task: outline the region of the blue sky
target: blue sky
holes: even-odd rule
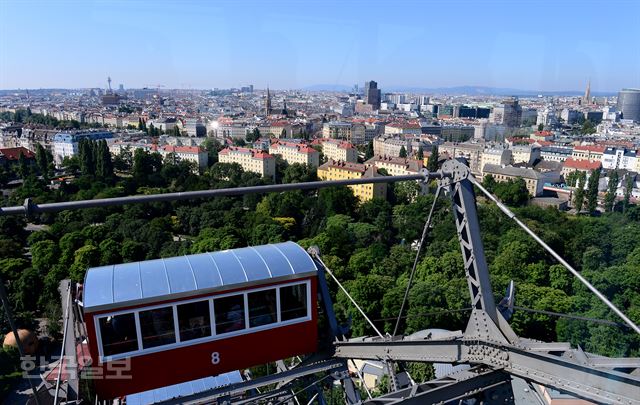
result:
[[[593,91],[616,91],[622,87],[640,87],[640,0],[578,0],[536,1],[528,0],[348,1],[168,1],[164,0],[144,1],[60,1],[0,0],[0,88],[81,87],[104,87],[108,76],[130,88],[159,84],[174,88],[222,88],[253,84],[258,88],[299,88],[316,84],[362,85],[367,80],[376,79],[382,88],[395,86],[440,87],[467,85],[502,87],[532,90],[581,90],[590,77]]]

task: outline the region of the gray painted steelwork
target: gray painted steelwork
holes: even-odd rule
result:
[[[545,352],[538,350],[530,350],[526,345],[518,346],[481,340],[470,340],[464,337],[450,340],[400,340],[392,341],[375,338],[368,340],[354,340],[347,342],[336,342],[336,358],[373,360],[390,359],[394,361],[440,362],[480,364],[507,372],[533,382],[552,387],[598,403],[621,404],[640,404],[640,377],[614,370],[605,366],[599,357],[592,357],[578,349]],[[636,365],[640,359],[610,359],[610,365]]]
[[[244,393],[252,390],[283,381],[290,380],[318,373],[338,373],[346,371],[344,361],[337,359],[330,359],[318,363],[297,367],[289,370],[255,379],[212,390],[194,394],[176,399],[164,401],[159,403],[167,405],[172,404],[195,404],[212,403],[218,398],[231,396]]]
[[[369,177],[365,178],[329,181],[321,181],[302,183],[279,184],[221,189],[195,191],[160,194],[141,195],[122,197],[40,204],[33,203],[30,199],[26,199],[22,206],[0,207],[0,215],[29,215],[38,213],[55,212],[73,209],[80,209],[100,207],[118,206],[136,203],[167,202],[194,199],[269,193],[296,190],[310,190],[331,187],[365,184],[388,183],[412,180],[422,180],[438,178],[438,173],[424,173],[412,175]]]
[[[443,163],[441,186],[448,187],[471,296],[472,313],[465,331],[460,337],[455,334],[439,339],[414,339],[399,337],[364,339],[353,339],[348,342],[335,342],[336,351],[334,357],[348,359],[462,363],[481,365],[497,370],[589,400],[599,403],[640,405],[640,377],[635,373],[617,371],[616,367],[630,372],[640,364],[640,359],[610,359],[585,353],[580,349],[572,349],[565,343],[541,343],[519,338],[496,309],[492,293],[487,265],[484,255],[477,216],[473,183],[477,186],[509,216],[564,265],[569,266],[507,208],[483,189],[479,183],[471,177],[468,168],[455,160]],[[419,403],[432,403],[444,400],[434,392],[426,392],[418,401],[413,393],[401,392],[398,402]],[[620,315],[621,311],[615,307],[582,277],[577,277],[584,283]],[[473,388],[465,380],[451,385],[451,390],[459,389],[463,393]],[[503,387],[504,401],[514,396]],[[414,386],[413,391],[421,387]],[[622,318],[627,321],[623,313]]]
[[[476,367],[468,370],[463,370],[442,378],[430,381],[374,398],[362,403],[369,405],[383,405],[401,404],[406,405],[441,404],[463,399],[473,396],[480,395],[481,403],[494,404],[513,404],[513,396],[510,392],[510,375],[499,370],[494,370],[484,367]]]
[[[134,305],[146,304],[161,300],[175,299],[275,281],[291,280],[315,275],[318,270],[314,262],[305,250],[292,241],[283,243],[160,259],[91,268],[86,271],[84,286],[84,311],[88,313]]]

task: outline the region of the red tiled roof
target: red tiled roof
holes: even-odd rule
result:
[[[273,156],[266,152],[260,150],[238,147],[229,147],[220,151],[219,154],[226,155],[231,152],[250,153],[253,158],[264,159],[273,158]]]
[[[166,145],[161,148],[166,152],[171,153],[192,153],[196,154],[201,152],[203,151],[200,147],[196,146],[180,146]]]
[[[550,131],[535,131],[535,135],[540,136],[551,136],[554,134]]]
[[[320,166],[320,169],[325,169],[331,167],[337,168],[341,170],[351,171],[356,172],[363,173],[368,169],[367,165],[359,163],[355,163],[342,161],[336,161],[332,159]]]
[[[274,127],[284,127],[290,125],[292,125],[287,121],[275,121],[270,124],[270,126]]]
[[[315,144],[321,145],[325,143],[331,143],[336,144],[339,148],[346,149],[354,149],[354,145],[349,142],[335,139],[327,138],[321,138],[313,141],[312,143]]]
[[[603,153],[606,147],[605,146],[597,145],[585,145],[583,146],[575,146],[573,150],[586,151],[593,153]]]
[[[393,128],[410,129],[419,129],[421,128],[419,124],[412,122],[394,122],[386,125]]]
[[[601,161],[577,160],[572,158],[568,158],[564,163],[563,167],[573,169],[585,171],[590,170],[595,170],[601,167]]]
[[[506,139],[508,140],[506,141],[513,143],[525,143],[532,144],[536,142],[536,141],[530,138],[510,137]]]
[[[275,140],[271,145],[271,149],[277,149],[281,146],[296,148],[298,152],[307,154],[312,153],[317,153],[317,151],[309,146],[305,143],[300,143],[288,142],[280,140]]]
[[[8,160],[15,160],[15,161],[19,160],[21,153],[26,159],[31,159],[35,157],[34,153],[26,148],[22,147],[15,147],[13,148],[0,148],[0,156],[4,157]]]

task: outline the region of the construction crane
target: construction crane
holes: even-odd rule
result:
[[[597,403],[640,405],[640,358],[609,358],[588,353],[565,342],[541,342],[518,336],[509,325],[508,320],[513,309],[513,287],[501,304],[496,305],[480,232],[474,187],[478,188],[483,194],[557,260],[635,332],[640,333],[639,327],[539,237],[510,210],[485,189],[472,175],[468,166],[461,160],[447,160],[439,171],[410,175],[272,185],[139,196],[45,204],[35,204],[28,198],[22,206],[0,208],[0,215],[31,214],[75,209],[140,203],[313,189],[338,186],[416,180],[421,180],[423,185],[436,178],[438,184],[436,197],[427,218],[407,289],[414,275],[419,254],[430,227],[436,200],[443,194],[449,195],[470,294],[471,315],[464,331],[451,332],[438,337],[397,335],[397,324],[394,336],[382,334],[322,260],[321,251],[312,247],[309,252],[319,270],[318,286],[330,332],[328,349],[309,356],[293,367],[279,363],[278,373],[160,402],[164,404],[203,404],[219,400],[232,403],[235,394],[243,394],[238,403],[275,401],[279,404],[295,400],[294,382],[304,383],[304,390],[311,390],[317,403],[324,404],[322,385],[327,379],[338,381],[343,385],[346,404],[415,404],[446,403],[471,399],[485,403],[515,403],[511,379],[516,376],[529,384],[539,384]],[[391,393],[363,401],[348,373],[347,362],[353,359],[376,360],[388,363]],[[347,328],[339,324],[333,311],[332,300],[325,275],[329,276],[347,296],[376,333],[375,337],[347,338]],[[393,364],[404,362],[439,362],[470,365],[469,369],[427,382],[402,384]],[[257,391],[266,386],[273,387],[268,391]],[[67,306],[66,314],[74,314]]]

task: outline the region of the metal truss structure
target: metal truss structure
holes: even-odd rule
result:
[[[546,343],[518,337],[507,322],[508,314],[496,306],[480,233],[474,188],[474,184],[567,268],[632,328],[640,333],[640,329],[605,297],[491,195],[471,176],[469,168],[460,160],[447,160],[438,173],[424,173],[417,175],[251,187],[61,203],[36,205],[27,200],[24,206],[1,208],[0,215],[25,214],[134,203],[226,196],[382,182],[438,179],[439,188],[447,192],[450,197],[470,295],[471,315],[464,331],[452,332],[436,338],[413,338],[402,336],[389,336],[346,338],[347,328],[340,326],[336,319],[325,275],[326,269],[316,248],[309,251],[319,269],[319,291],[329,330],[328,347],[290,368],[279,362],[279,373],[165,402],[169,404],[238,403],[292,403],[296,395],[293,388],[301,386],[314,392],[312,400],[325,405],[322,386],[327,381],[341,381],[347,404],[422,404],[457,403],[465,399],[471,399],[484,403],[514,403],[512,377],[553,388],[596,403],[640,405],[640,358],[609,358],[590,354],[561,342]],[[390,364],[406,362],[469,364],[470,368],[435,380],[400,388],[394,383],[390,394],[363,400],[349,374],[347,364],[352,359],[378,360]],[[269,386],[274,388],[266,393],[258,389]],[[397,381],[391,370],[391,382]]]
[[[352,339],[347,342],[336,342],[335,357],[349,359],[354,358],[387,361],[466,363],[480,367],[472,369],[474,375],[448,382],[445,396],[439,385],[424,384],[377,398],[368,403],[406,402],[436,403],[457,400],[462,392],[472,397],[476,391],[502,387],[500,395],[490,394],[490,403],[513,402],[510,384],[500,384],[511,375],[523,378],[527,381],[551,387],[594,402],[612,404],[640,404],[640,358],[608,358],[588,354],[577,348],[571,348],[568,343],[544,343],[518,337],[495,305],[478,222],[477,210],[473,185],[468,167],[455,160],[449,160],[443,165],[440,186],[446,189],[450,196],[470,294],[472,312],[465,331],[439,340],[409,340],[403,337]]]

